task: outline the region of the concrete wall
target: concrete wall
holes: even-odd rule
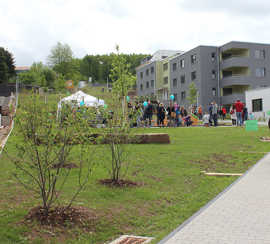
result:
[[[171,71],[171,93],[177,94],[177,102],[182,106],[188,108],[190,105],[188,98],[189,94],[189,87],[192,81],[194,82],[198,91],[198,105],[202,105],[204,111],[208,110],[208,104],[214,100],[217,102],[218,89],[217,74],[217,47],[200,46],[174,58],[170,61]],[[192,65],[191,58],[192,55],[196,55],[196,62]],[[191,73],[195,71],[196,73],[196,79],[192,80],[191,77]],[[177,78],[177,87],[173,87],[173,80]],[[185,83],[181,83],[181,76],[185,75]],[[184,99],[181,98],[181,93],[186,92],[186,98]],[[213,80],[212,76],[212,70],[215,70],[216,76]],[[180,61],[184,59],[184,69],[180,65]],[[212,88],[216,88],[216,96],[213,96]],[[173,65],[175,62],[177,65],[177,69],[173,71]],[[215,52],[215,57],[213,60],[211,54]]]
[[[218,51],[217,47],[205,46],[201,46],[199,47],[200,55],[200,75],[199,79],[201,88],[199,91],[199,105],[201,105],[203,110],[203,113],[208,111],[209,104],[214,101],[218,104],[220,104],[220,102],[218,98],[219,94],[218,85]],[[216,72],[215,73],[215,77],[212,76],[212,71]],[[215,54],[214,58],[212,58],[212,54]],[[213,89],[215,89],[215,94],[214,96]]]

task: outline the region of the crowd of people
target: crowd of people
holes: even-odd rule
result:
[[[157,102],[153,103],[150,101],[147,102],[142,103],[136,102],[133,106],[130,102],[128,105],[129,110],[130,118],[133,118],[132,127],[149,127],[153,126],[153,123],[155,124],[160,127],[164,127],[166,126],[170,127],[189,126],[192,124],[191,117],[188,113],[186,109],[175,102],[171,102],[167,107],[162,103]],[[153,122],[153,119],[157,121]],[[156,117],[154,118],[154,114]]]
[[[237,126],[242,126],[244,122],[244,121],[248,120],[248,111],[244,103],[242,103],[239,99],[231,106],[230,111],[230,112],[232,123],[232,125]],[[250,119],[253,119],[253,115],[251,114],[249,115]]]
[[[194,119],[201,120],[203,125],[207,127],[210,126],[218,126],[218,120],[224,120],[230,116],[232,121],[232,126],[242,126],[245,120],[254,119],[254,115],[252,113],[248,114],[248,111],[244,103],[238,100],[232,105],[228,111],[225,106],[219,108],[215,101],[211,102],[207,110],[203,112],[202,106],[191,106],[187,109],[183,106],[181,106],[176,102],[171,101],[168,106],[160,102],[151,102],[150,100],[146,102],[128,102],[128,113],[131,127],[150,127],[154,126],[163,127],[169,127],[190,126],[194,123]],[[84,111],[84,107],[78,106],[74,106],[69,109],[63,109],[70,106],[67,105],[63,107],[60,119],[64,121],[65,118],[71,111],[76,110],[76,112]],[[96,113],[96,118],[93,123],[107,125],[107,118],[102,112],[102,110],[94,109],[94,113]],[[112,117],[114,116],[112,111],[108,114]],[[269,127],[270,125],[270,119],[269,121]]]
[[[172,102],[167,106],[162,103],[156,102],[153,103],[150,101],[142,103],[137,102],[133,105],[129,102],[128,106],[130,114],[130,118],[133,118],[131,125],[133,127],[149,127],[153,126],[153,123],[160,127],[171,127],[188,126],[192,125],[191,114],[197,116],[199,120],[202,120],[204,126],[218,126],[218,119],[224,120],[230,116],[232,121],[232,126],[242,126],[245,120],[252,119],[252,114],[248,115],[247,109],[244,103],[239,100],[237,100],[231,107],[229,111],[224,107],[218,107],[217,103],[214,101],[209,104],[208,111],[203,111],[202,106],[191,106],[188,110],[181,106],[175,102]],[[154,114],[156,116],[154,119]]]
[[[243,103],[238,99],[230,108],[229,113],[232,121],[232,125],[235,126],[242,126],[245,120],[252,119],[253,114],[248,115],[248,111],[244,103]],[[209,112],[204,115],[202,119],[205,126],[213,126],[211,125],[217,126],[218,117],[224,120],[226,117],[227,113],[227,109],[224,107],[218,109],[216,102],[212,102],[209,106]]]

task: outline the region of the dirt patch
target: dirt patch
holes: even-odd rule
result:
[[[161,178],[151,175],[148,176],[148,177],[158,182],[161,182]]]
[[[52,209],[47,213],[46,213],[45,209],[40,206],[31,209],[27,215],[25,217],[25,222],[27,223],[31,222],[36,221],[42,225],[46,225],[54,227],[65,227],[70,226],[68,227],[76,226],[86,228],[84,227],[91,226],[93,223],[97,218],[96,214],[88,209],[80,206],[81,207],[72,207],[68,208],[64,207],[56,207]]]
[[[100,183],[107,186],[114,187],[134,187],[142,185],[140,184],[139,183],[128,180],[124,180],[120,179],[122,180],[115,181],[111,179],[102,179],[104,180],[99,180],[99,184]]]
[[[221,164],[225,165],[225,164],[232,167],[235,166],[235,163],[233,163],[230,161],[234,158],[230,155],[225,154],[221,154],[213,153],[215,154],[211,154],[208,159],[202,159],[195,161],[190,161],[191,163],[198,164],[200,165],[200,169],[208,171],[213,170],[211,171],[216,170],[217,166]]]
[[[143,167],[142,169],[138,169],[132,172],[132,176],[136,176],[140,173],[144,171]]]
[[[72,163],[65,163],[63,164],[59,163],[57,164],[53,164],[52,168],[56,169],[59,168],[68,168],[66,169],[78,168],[78,166],[76,164]]]
[[[30,210],[23,220],[16,224],[23,225],[27,225],[31,231],[25,233],[25,237],[32,243],[32,241],[41,239],[44,241],[41,243],[52,243],[52,239],[57,243],[66,243],[66,240],[71,238],[76,239],[80,235],[81,231],[89,233],[93,233],[96,231],[96,227],[98,223],[99,218],[95,211],[86,208],[81,206],[77,207],[72,207],[67,209],[64,207],[57,207],[51,210],[47,216],[46,215],[44,210],[40,205]]]

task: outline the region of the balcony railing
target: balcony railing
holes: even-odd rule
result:
[[[233,58],[246,58],[249,56],[245,55],[228,55],[230,56],[222,57],[222,61],[225,60],[227,60]]]
[[[244,56],[235,55],[235,56],[226,57],[226,58],[221,60],[221,69],[228,69],[232,67],[237,67],[245,69],[249,69],[249,61],[248,57]]]
[[[252,84],[252,81],[250,76],[242,75],[235,75],[233,76],[228,76],[221,79],[220,85],[221,87],[225,87],[235,85],[243,85],[248,86]]]

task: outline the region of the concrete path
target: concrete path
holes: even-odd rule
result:
[[[199,211],[181,225],[173,232],[158,244],[241,244],[270,244],[270,152],[263,158],[245,174],[229,187]]]

